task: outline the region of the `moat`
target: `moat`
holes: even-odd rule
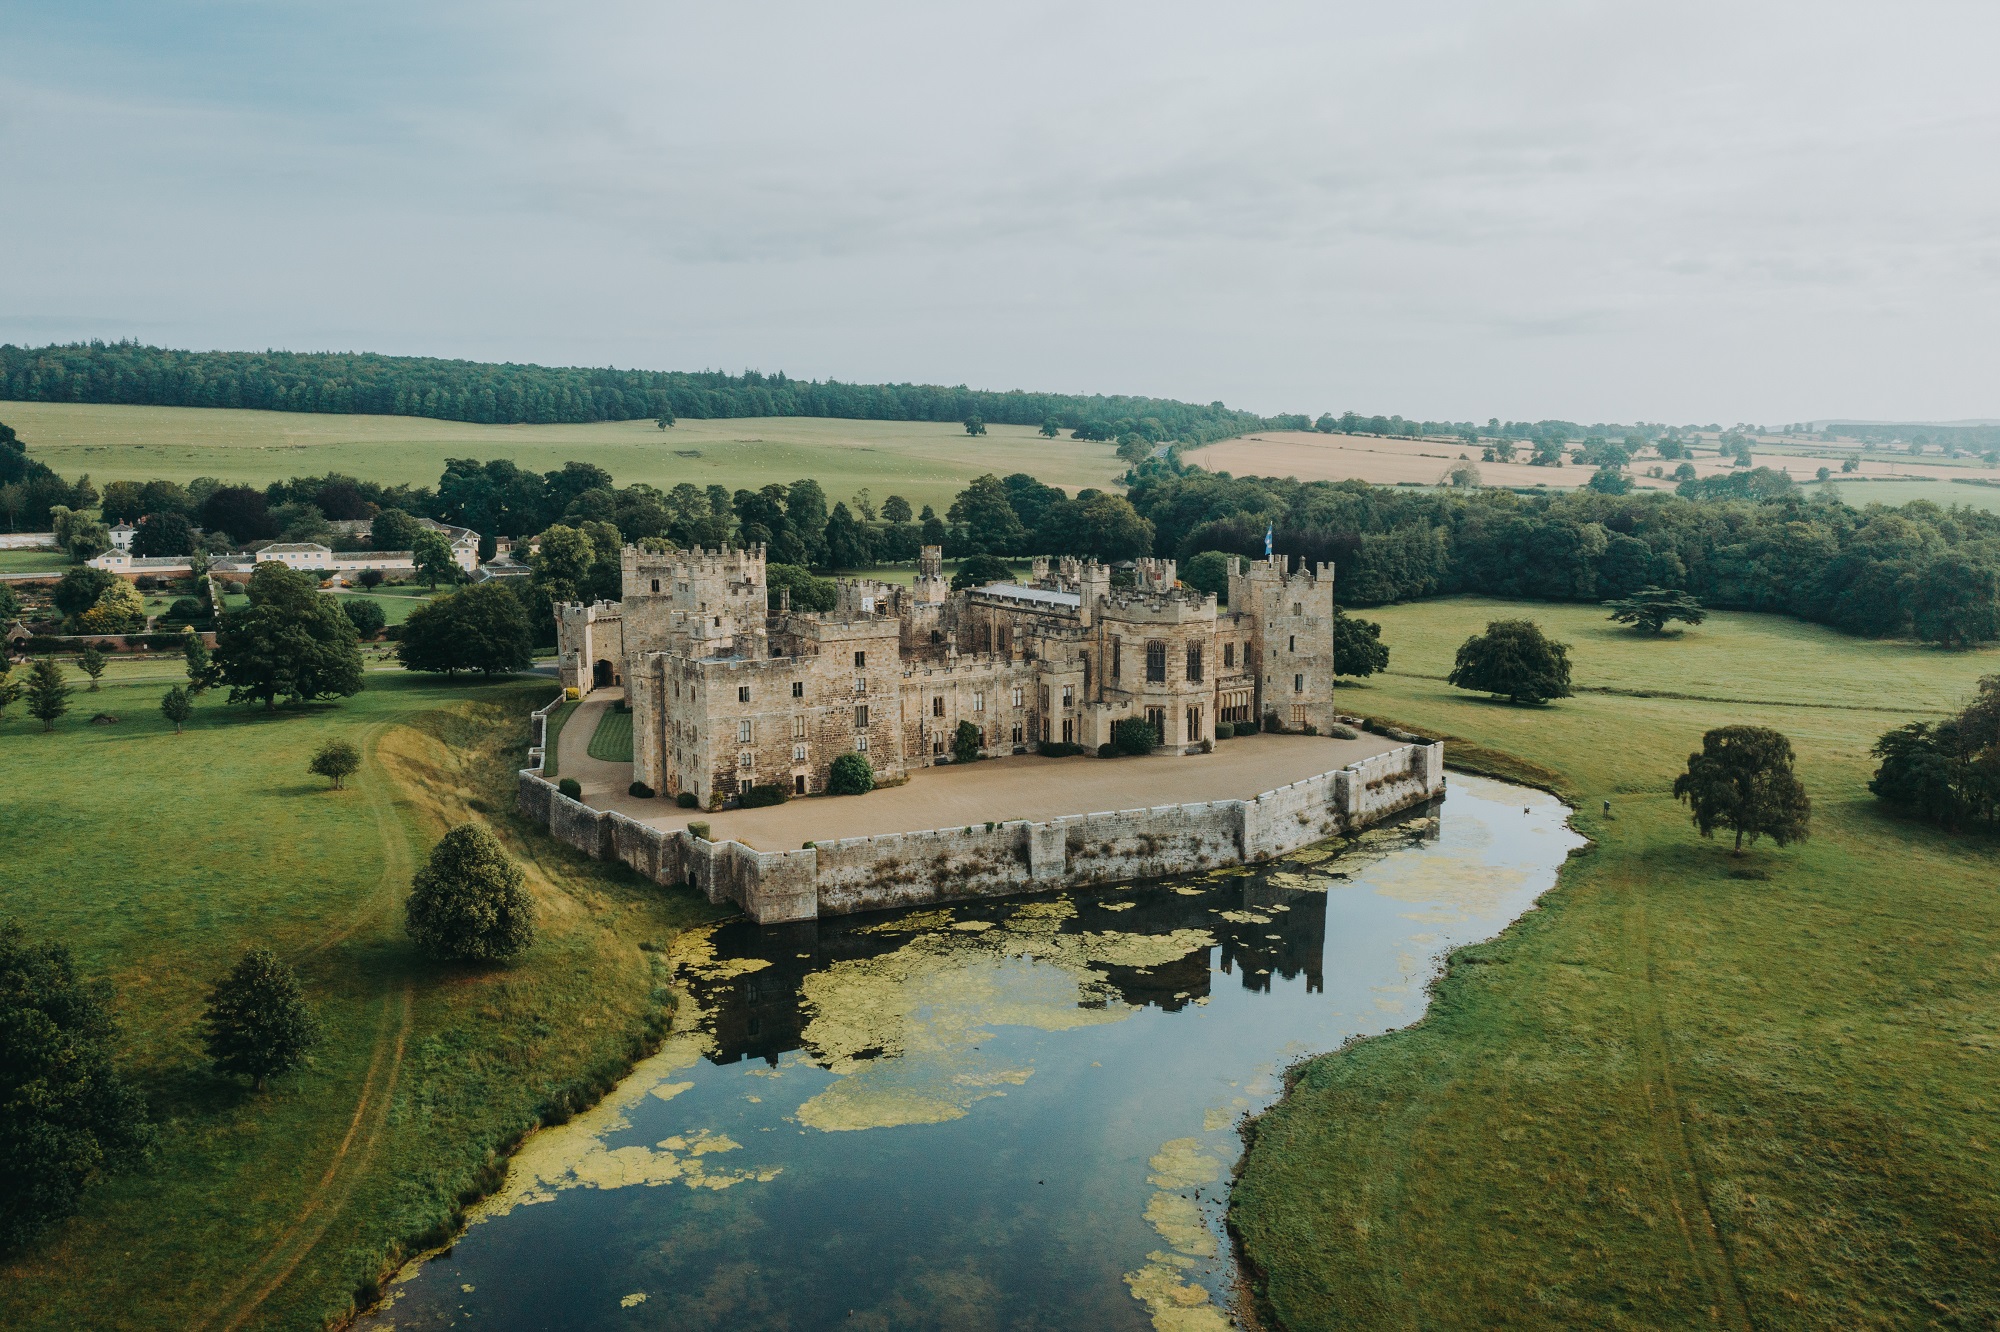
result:
[[[1227,1327],[1232,1266],[1221,1222],[1240,1118],[1270,1104],[1289,1061],[1416,1020],[1443,954],[1501,931],[1549,887],[1578,838],[1550,795],[1456,775],[1440,810],[1263,865],[1138,886],[1031,896],[761,927],[739,920],[680,938],[662,961],[682,999],[673,1035],[597,1108],[524,1144],[501,1194],[480,1208],[456,1247],[409,1271],[365,1326],[380,1328],[1211,1328]]]

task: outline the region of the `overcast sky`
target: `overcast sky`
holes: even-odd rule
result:
[[[119,3],[0,0],[0,341],[121,337],[194,348],[338,349],[661,368],[782,369],[796,376],[1155,394],[1277,411],[1363,410],[1420,417],[1765,422],[1834,415],[1912,420],[2000,416],[2000,4],[1827,1],[1220,4],[561,3]]]

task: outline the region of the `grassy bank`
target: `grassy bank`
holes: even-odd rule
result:
[[[369,480],[435,486],[448,457],[508,458],[531,470],[549,471],[573,459],[604,467],[622,485],[643,481],[667,490],[679,482],[740,488],[813,476],[836,501],[868,486],[877,502],[893,492],[942,512],[970,479],[984,472],[1026,471],[1055,486],[1107,488],[1124,469],[1111,444],[1042,438],[1031,426],[989,425],[987,437],[969,438],[958,423],[772,418],[684,421],[663,433],[650,420],[570,425],[484,425],[405,417],[302,414],[225,409],[0,402],[0,419],[17,429],[33,455],[67,477],[87,471],[96,482],[161,478],[184,482],[203,475],[260,486],[293,476],[338,471]]]
[[[1287,1329],[1457,1327],[1993,1327],[2000,1313],[2000,1136],[1993,1130],[2000,1055],[2000,843],[1958,839],[1887,816],[1866,792],[1869,745],[1890,726],[1959,705],[1978,675],[2000,671],[2000,651],[1963,654],[1856,640],[1774,617],[1723,615],[1680,637],[1653,642],[1614,628],[1589,609],[1459,599],[1380,611],[1397,673],[1341,695],[1344,706],[1466,738],[1476,765],[1544,770],[1579,803],[1578,827],[1596,842],[1567,866],[1557,889],[1499,941],[1459,953],[1424,1024],[1305,1064],[1288,1098],[1259,1121],[1231,1210],[1270,1314]],[[1792,737],[1814,805],[1813,840],[1787,850],[1761,846],[1741,862],[1696,836],[1668,788],[1706,728],[1740,721],[1774,726]],[[1517,709],[1469,697],[1442,684],[1458,642],[1501,614],[1531,616],[1572,645],[1577,683],[1599,689],[1542,709]]]
[[[68,943],[86,972],[116,985],[123,1064],[145,1090],[164,1131],[151,1163],[93,1189],[83,1214],[0,1268],[0,1324],[9,1328],[310,1327],[345,1311],[398,1243],[445,1225],[464,1196],[493,1180],[496,1155],[535,1120],[595,1094],[665,1017],[646,940],[663,941],[710,908],[532,837],[511,818],[513,771],[527,742],[526,714],[549,696],[547,681],[444,685],[386,670],[343,705],[273,715],[208,700],[178,738],[156,707],[175,664],[119,662],[51,736],[15,709],[0,727],[0,788],[7,791],[4,907],[37,935]],[[468,819],[493,825],[524,865],[541,910],[541,940],[512,968],[470,969],[432,965],[411,950],[400,925],[410,872],[443,829]],[[192,1033],[206,986],[252,943],[271,944],[299,970],[329,1032],[315,1067],[258,1096],[208,1075]],[[367,761],[343,793],[305,774],[306,758],[323,737],[356,740]],[[122,718],[111,727],[82,720],[100,709]]]

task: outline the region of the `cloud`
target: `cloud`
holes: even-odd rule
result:
[[[121,318],[138,335],[200,345],[353,345],[400,351],[667,366],[754,365],[802,374],[1161,393],[1276,410],[1371,409],[1417,415],[1685,419],[1988,415],[2000,185],[1987,170],[2000,130],[1983,56],[2000,30],[1991,7],[1942,3],[1896,13],[1861,4],[1584,3],[1211,6],[1169,3],[1022,5],[996,11],[904,4],[191,6],[174,15],[14,3],[19,54],[0,90],[1,219],[26,262],[0,269],[0,312],[0,336],[96,335]]]

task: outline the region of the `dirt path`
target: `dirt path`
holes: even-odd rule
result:
[[[1673,1070],[1646,907],[1636,887],[1626,916],[1625,947],[1628,965],[1643,969],[1643,981],[1636,986],[1632,1034],[1653,1143],[1669,1179],[1667,1193],[1691,1260],[1711,1295],[1711,1317],[1717,1324],[1744,1332],[1754,1328],[1738,1271],[1710,1207],[1706,1182],[1694,1149],[1685,1112],[1673,1084]]]
[[[345,1133],[292,1222],[246,1267],[208,1314],[190,1326],[196,1332],[213,1327],[230,1332],[243,1326],[304,1262],[343,1210],[371,1164],[384,1134],[413,1020],[414,988],[407,983],[383,991],[376,1002],[377,1015],[368,1068]],[[413,851],[398,818],[388,776],[375,749],[388,724],[371,728],[363,745],[369,761],[357,786],[366,791],[382,851],[383,869],[376,888],[345,924],[307,949],[303,956],[312,958],[367,927],[381,925],[390,917],[413,868]]]

